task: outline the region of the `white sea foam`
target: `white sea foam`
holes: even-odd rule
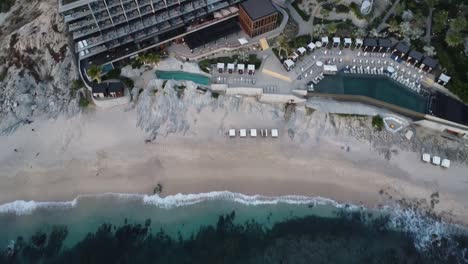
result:
[[[81,195],[71,201],[53,202],[46,202],[26,201],[20,200],[0,205],[0,213],[12,213],[18,215],[26,215],[31,214],[38,209],[70,209],[76,207],[83,198],[102,198],[109,197],[113,199],[128,201],[140,201],[144,204],[166,209],[188,206],[207,201],[213,201],[217,200],[226,201],[233,201],[248,206],[279,204],[297,204],[328,205],[340,208],[347,208],[351,210],[361,209],[361,207],[354,205],[339,203],[331,199],[320,197],[313,197],[294,195],[275,196],[253,195],[248,195],[226,191],[217,191],[213,192],[194,194],[178,194],[161,197],[157,195],[131,194],[127,193],[107,193],[96,195]],[[414,237],[416,247],[423,250],[433,243],[436,236],[439,239],[448,237],[452,234],[458,232],[461,228],[427,217],[416,211],[392,206],[393,207],[386,207],[384,211],[388,212],[391,220],[388,227],[397,229],[406,232]]]
[[[36,210],[40,208],[55,209],[64,209],[71,208],[75,207],[77,203],[77,199],[71,201],[57,202],[43,202],[29,201],[19,200],[12,202],[0,205],[0,213],[10,213],[18,215],[25,215],[32,214]]]
[[[165,197],[161,197],[157,195],[145,195],[143,198],[143,203],[157,206],[163,208],[172,208],[191,205],[206,201],[217,200],[232,201],[246,205],[262,205],[283,203],[288,204],[327,204],[339,207],[344,207],[345,205],[336,202],[330,199],[319,197],[313,197],[293,195],[275,196],[253,195],[248,195],[226,191],[215,191],[215,192],[192,194],[182,194],[170,195]]]

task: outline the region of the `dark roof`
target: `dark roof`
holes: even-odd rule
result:
[[[227,20],[211,26],[189,34],[184,37],[186,44],[192,49],[202,46],[205,44],[228,35],[236,32],[240,31],[240,28],[236,18],[232,18]]]
[[[363,40],[363,44],[364,46],[377,47],[377,39],[371,38],[366,38]]]
[[[440,92],[436,92],[436,94],[433,100],[431,108],[433,114],[438,117],[457,123],[465,125],[468,125],[468,106],[460,101],[455,99]]]
[[[92,89],[92,93],[102,93],[106,94],[112,92],[123,92],[124,88],[124,86],[122,82],[104,82],[106,83],[101,83],[93,84]]]
[[[277,12],[276,8],[273,5],[270,1],[271,0],[247,0],[241,4],[241,6],[246,12],[252,21],[254,21]]]
[[[396,45],[395,49],[400,52],[404,53],[408,53],[410,49],[410,46],[405,43],[401,42],[400,42]]]
[[[391,40],[387,39],[378,39],[378,44],[380,47],[389,48],[393,45],[392,44]]]
[[[411,50],[408,55],[410,57],[419,61],[421,61],[422,57],[423,59],[423,54],[417,51],[413,50]]]
[[[422,62],[423,64],[432,68],[433,69],[437,68],[438,64],[438,61],[430,57],[425,57],[423,61]]]

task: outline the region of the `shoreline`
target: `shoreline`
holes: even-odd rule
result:
[[[21,128],[12,135],[0,137],[0,145],[4,146],[0,154],[0,204],[21,200],[46,201],[70,201],[78,196],[107,193],[135,193],[151,195],[155,186],[159,183],[163,186],[162,197],[179,193],[192,194],[226,190],[247,195],[259,194],[267,196],[298,195],[328,198],[339,203],[361,205],[371,209],[395,203],[403,199],[428,208],[432,193],[438,193],[438,202],[433,210],[449,222],[468,224],[467,194],[464,190],[465,165],[455,163],[448,171],[420,162],[419,154],[400,150],[389,161],[369,143],[338,133],[343,124],[330,122],[328,115],[316,112],[308,116],[296,110],[296,120],[286,122],[277,106],[263,104],[247,99],[226,98],[214,106],[210,103],[199,103],[187,106],[181,114],[177,112],[170,118],[157,116],[165,120],[159,128],[160,133],[152,143],[144,143],[152,134],[142,131],[141,125],[158,123],[159,119],[141,117],[141,109],[123,111],[123,107],[88,111],[70,119],[63,117],[53,120],[41,120]],[[225,134],[228,128],[242,128],[279,128],[280,138],[228,138]],[[159,105],[148,106],[156,113],[160,112]],[[184,123],[187,129],[182,129],[174,120]],[[203,100],[215,101],[208,94]],[[238,107],[233,110],[230,105]]]

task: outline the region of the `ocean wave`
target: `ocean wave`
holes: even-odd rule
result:
[[[157,206],[163,208],[168,208],[166,209],[191,205],[207,201],[217,200],[232,201],[245,205],[263,205],[283,203],[286,204],[328,204],[340,208],[352,205],[347,205],[341,204],[331,199],[320,197],[313,197],[294,195],[275,196],[253,195],[248,195],[227,191],[215,191],[213,192],[194,194],[182,194],[170,195],[165,197],[161,197],[157,195],[147,195],[143,196],[143,203]]]
[[[338,208],[345,208],[351,210],[361,210],[363,207],[350,204],[343,204],[327,198],[295,195],[272,196],[256,195],[248,195],[227,191],[214,191],[214,192],[191,194],[178,194],[161,197],[158,195],[132,194],[128,193],[107,193],[95,195],[81,195],[71,201],[51,202],[41,202],[20,200],[0,205],[0,213],[10,213],[18,215],[28,215],[39,209],[71,209],[77,206],[82,199],[109,198],[125,201],[135,201],[147,205],[156,206],[160,208],[167,209],[188,206],[208,201],[232,201],[241,204],[250,206],[282,204],[302,205],[300,204],[321,205],[329,205]],[[381,212],[389,213],[390,219],[388,226],[390,228],[397,229],[405,232],[413,236],[417,248],[421,250],[427,249],[437,241],[457,233],[464,228],[459,226],[448,224],[440,220],[429,217],[416,210],[412,209],[401,208],[397,206],[386,206]]]
[[[143,204],[156,206],[160,208],[168,209],[192,205],[206,201],[220,200],[236,202],[245,205],[263,205],[283,203],[286,204],[293,204],[330,205],[339,208],[359,208],[358,206],[347,204],[341,204],[331,199],[320,197],[314,197],[295,195],[272,196],[256,195],[248,195],[227,191],[214,191],[214,192],[191,194],[178,194],[161,197],[157,194],[153,195],[122,193],[107,193],[92,195],[81,195],[70,201],[62,201],[54,202],[50,201],[44,202],[19,200],[12,202],[0,205],[0,213],[13,213],[19,215],[26,215],[31,214],[38,209],[69,209],[77,206],[82,199],[91,198],[109,198],[126,201],[136,201],[141,200]]]
[[[77,204],[77,199],[71,201],[55,202],[45,202],[29,201],[19,200],[4,204],[0,205],[0,213],[7,213],[19,215],[27,215],[31,214],[38,209],[42,208],[51,209],[66,209],[75,207]]]

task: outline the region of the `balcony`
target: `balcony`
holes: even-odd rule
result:
[[[116,16],[120,14],[123,14],[123,10],[121,6],[117,6],[109,9],[110,14],[112,17]]]
[[[110,19],[106,19],[106,20],[98,22],[99,26],[101,29],[102,30],[106,28],[108,28],[112,26],[113,26],[113,24],[111,20]]]
[[[86,50],[80,52],[79,55],[80,59],[86,58],[102,52],[107,50],[107,47],[105,45],[101,45],[99,46],[93,47]]]
[[[107,5],[107,6],[109,9],[116,6],[120,6],[121,4],[122,3],[118,0],[108,0],[106,1]]]
[[[110,17],[107,11],[108,10],[103,10],[105,11],[100,11],[100,12],[95,14],[96,21],[99,21],[97,22],[104,20],[111,18]]]
[[[105,5],[104,1],[99,1],[97,2],[91,2],[90,4],[91,8],[93,11],[94,12],[99,12],[106,9],[106,5]]]
[[[73,39],[75,39],[86,36],[88,35],[99,31],[99,28],[95,26],[91,26],[90,28],[88,25],[88,27],[78,30],[73,33]]]
[[[95,26],[95,22],[94,20],[91,16],[87,16],[85,20],[77,21],[79,22],[70,23],[69,26],[69,31],[72,32],[85,26],[88,26],[94,24]]]
[[[91,10],[87,9],[85,9],[81,11],[71,12],[69,13],[64,15],[64,21],[67,23],[74,20],[84,17],[85,17],[91,14]]]
[[[148,3],[148,5],[141,7],[140,5],[140,12],[142,16],[146,15],[147,14],[152,13],[153,10],[152,9],[150,5]]]
[[[136,10],[134,10],[126,13],[127,15],[127,20],[129,21],[135,18],[138,18],[139,16],[139,12]]]

